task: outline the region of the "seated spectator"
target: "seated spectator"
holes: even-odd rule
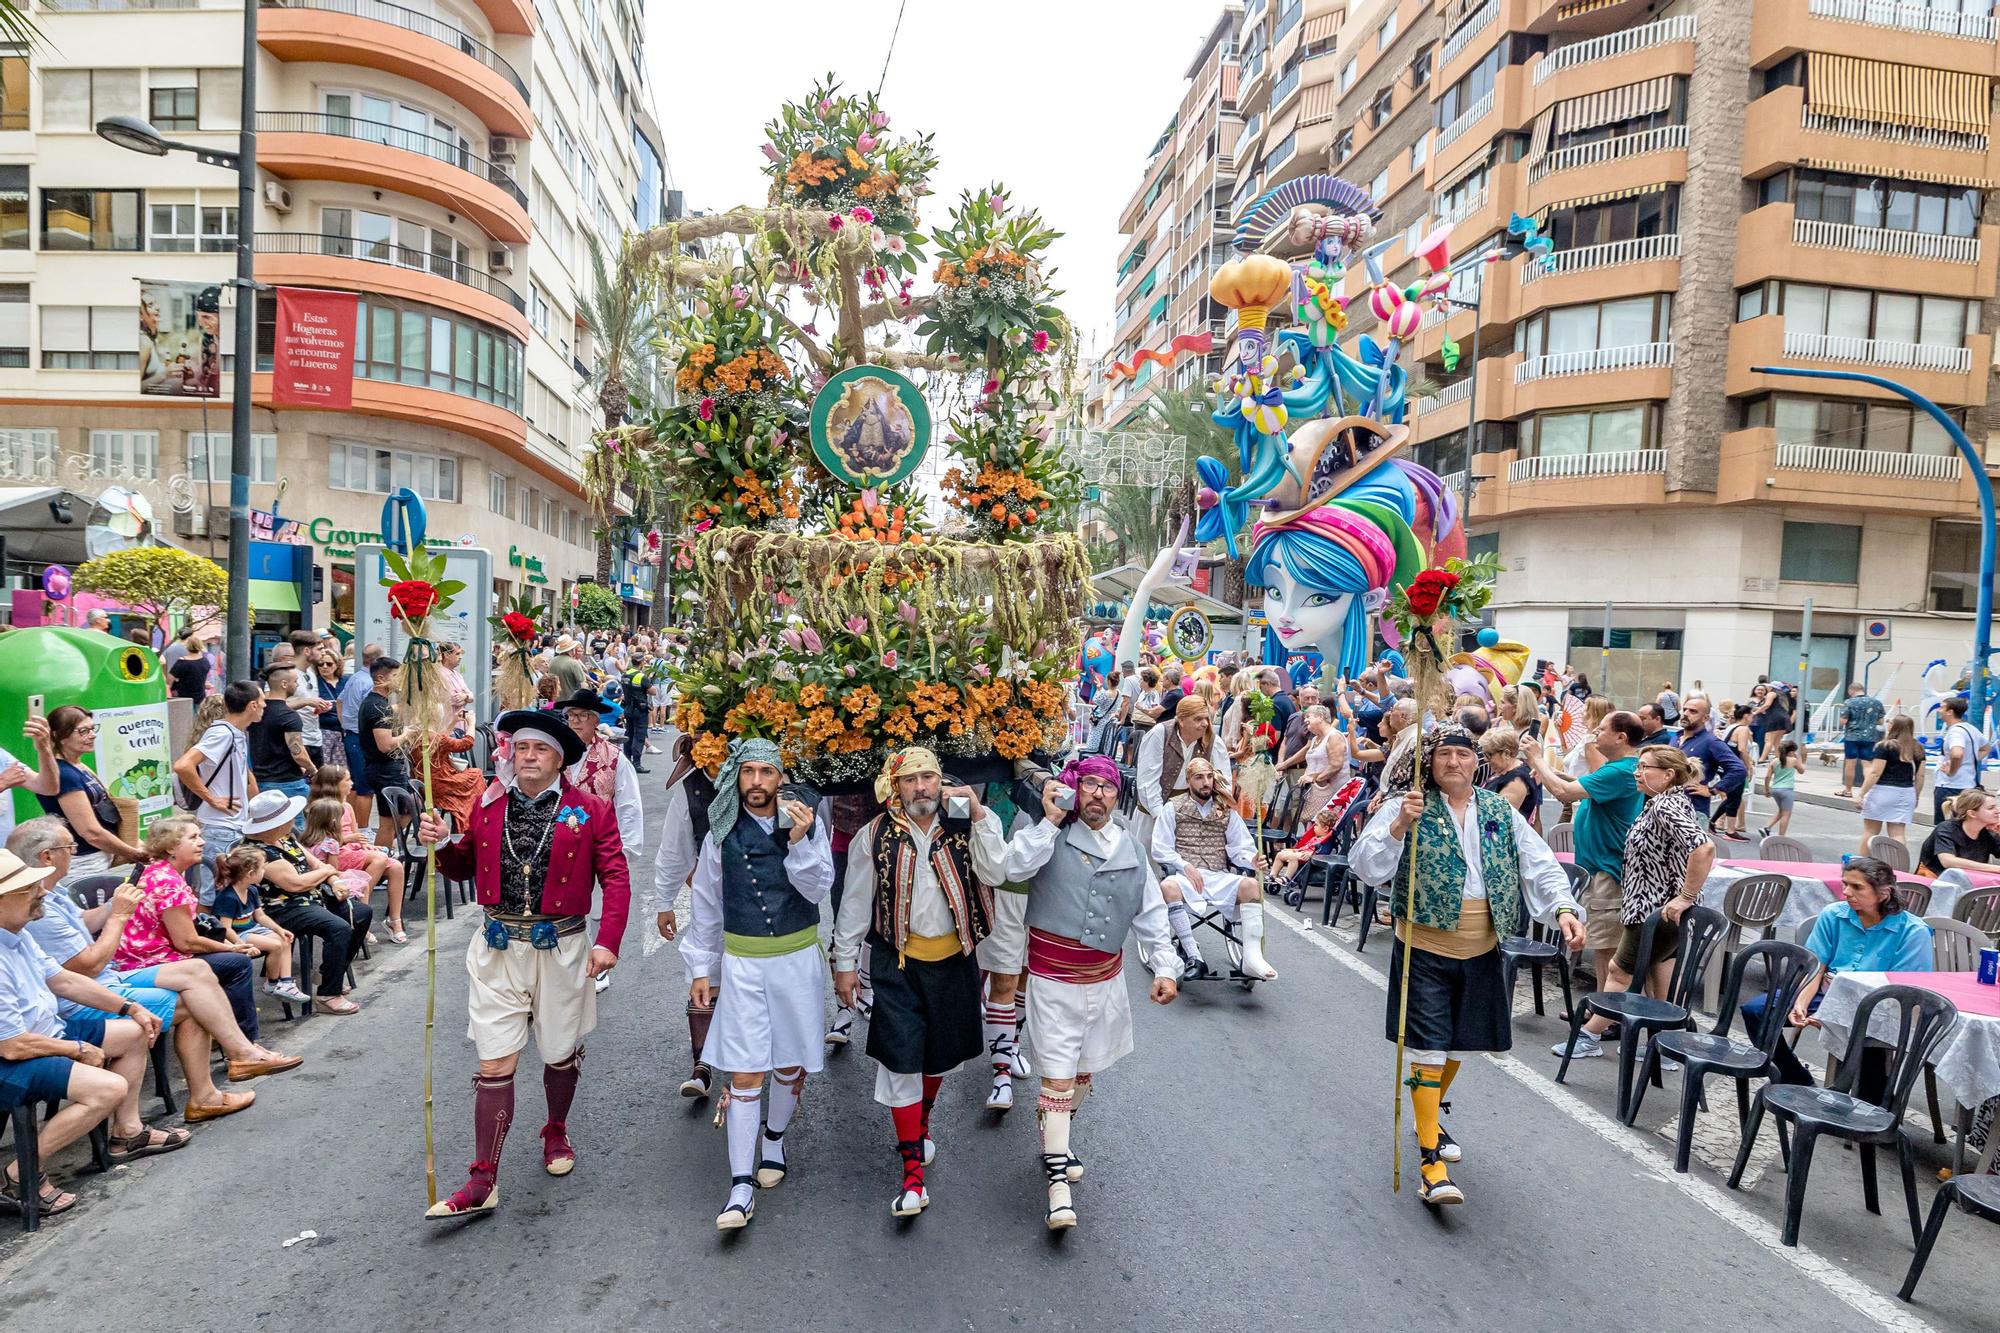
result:
[[[305,804],[298,798],[267,791],[253,798],[245,819],[245,839],[259,848],[266,859],[265,900],[270,917],[287,930],[316,938],[320,944],[320,973],[314,1001],[316,1013],[345,1016],[360,1012],[358,1005],[345,998],[345,975],[365,938],[374,913],[368,903],[348,900],[338,914],[322,904],[317,890],[337,876],[338,870],[309,853],[292,833],[291,823]]]
[[[111,966],[112,957],[145,895],[136,883],[127,883],[107,905],[86,912],[60,888],[47,894],[27,929],[44,952],[70,971],[94,978],[107,989],[150,1010],[169,1028],[189,1086],[186,1119],[193,1124],[235,1113],[253,1103],[254,1093],[223,1093],[214,1084],[210,1064],[211,1041],[222,1046],[230,1080],[237,1083],[296,1067],[303,1061],[263,1047],[247,1038],[231,1013],[231,1003],[215,973],[199,961],[184,959],[125,972]],[[6,847],[31,868],[49,867],[57,884],[67,875],[75,845],[62,821],[46,816],[18,827]],[[77,1007],[64,1001],[62,1015],[71,1018]]]
[[[1538,817],[1543,790],[1530,765],[1521,757],[1519,732],[1511,726],[1499,725],[1488,730],[1479,740],[1482,755],[1493,776],[1484,784],[1487,789],[1504,797],[1535,828],[1539,828]]]
[[[357,870],[367,873],[369,887],[387,879],[387,937],[398,945],[407,942],[402,920],[405,874],[401,860],[377,844],[359,827],[352,810],[354,789],[350,774],[342,765],[321,765],[310,787],[308,818],[313,803],[332,796],[349,807],[339,827],[338,845],[331,858],[315,849],[315,853],[344,873]],[[470,820],[469,800],[458,827],[466,827]],[[440,797],[436,803],[439,808],[450,809]],[[471,738],[463,743],[470,749]],[[483,790],[484,775],[479,776]]]
[[[2000,858],[2000,805],[1993,795],[1976,788],[1950,798],[1945,806],[1947,818],[1935,826],[1922,845],[1917,860],[1917,872],[1934,878],[1948,869],[1977,870]]]
[[[123,1163],[181,1148],[191,1137],[186,1129],[155,1130],[140,1120],[138,1106],[150,1042],[161,1032],[161,1022],[152,1012],[51,960],[25,929],[52,883],[51,869],[29,867],[13,854],[0,850],[0,1108],[10,1109],[23,1103],[62,1099],[67,1103],[43,1124],[37,1143],[45,1160],[108,1118],[112,1162]],[[0,1182],[0,1196],[18,1205],[23,1187],[36,1189],[45,1214],[59,1214],[76,1205],[75,1195],[55,1189],[45,1177],[24,1183],[10,1161]],[[60,1016],[59,1003],[66,999],[82,1007],[69,1020]]]
[[[222,925],[224,943],[251,951],[248,956],[263,958],[264,992],[280,1000],[305,1005],[311,999],[299,989],[291,974],[295,936],[280,926],[263,910],[258,888],[264,879],[266,862],[259,848],[238,846],[215,864],[217,883],[214,905]]]
[[[1289,881],[1317,854],[1321,852],[1348,808],[1363,790],[1364,784],[1360,778],[1349,778],[1314,815],[1293,846],[1281,851],[1274,857],[1271,873],[1278,880]]]
[[[1857,856],[1849,858],[1841,876],[1844,900],[1822,908],[1805,946],[1819,958],[1823,968],[1801,991],[1787,1020],[1791,1026],[1818,1027],[1817,1011],[1824,996],[1827,976],[1842,971],[1933,971],[1932,931],[1925,922],[1902,907],[1894,868],[1875,858]],[[1886,1049],[1866,1049],[1855,1094],[1865,1100],[1878,1099],[1886,1084]],[[1781,1082],[1810,1086],[1815,1080],[1787,1043],[1780,1041],[1772,1056]],[[1763,1013],[1766,997],[1759,995],[1740,1007],[1744,1018],[1753,1022]]]
[[[45,813],[63,818],[80,848],[70,872],[76,876],[103,873],[109,869],[114,857],[129,861],[142,860],[143,850],[119,838],[119,813],[102,781],[81,762],[84,756],[94,750],[98,727],[90,710],[68,704],[49,713],[47,723],[58,770],[58,794],[37,796]]]

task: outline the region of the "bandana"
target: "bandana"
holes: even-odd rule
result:
[[[1093,754],[1071,762],[1058,777],[1058,781],[1072,789],[1080,792],[1080,783],[1084,777],[1095,777],[1108,783],[1116,790],[1122,787],[1122,775],[1116,763],[1109,756]],[[1068,812],[1061,823],[1065,828],[1079,817],[1080,799],[1077,807]]]
[[[717,795],[709,807],[710,833],[718,847],[731,831],[737,819],[740,805],[738,774],[744,763],[766,763],[784,769],[778,745],[766,739],[754,738],[733,742],[715,781]]]
[[[890,755],[873,785],[876,801],[891,809],[900,809],[900,800],[896,797],[895,784],[899,777],[932,774],[943,775],[940,763],[932,750],[918,746],[909,746]]]
[[[513,743],[528,739],[533,739],[547,745],[559,753],[563,753],[565,748],[561,740],[549,731],[530,726],[516,727],[510,734]]]

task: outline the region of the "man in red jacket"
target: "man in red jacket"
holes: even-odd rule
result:
[[[512,737],[512,772],[481,796],[467,829],[437,849],[438,873],[451,880],[471,875],[487,919],[467,950],[469,1031],[481,1063],[474,1079],[476,1154],[467,1184],[426,1213],[436,1220],[480,1214],[496,1209],[498,1160],[513,1113],[515,1067],[532,1028],[543,1061],[548,1120],[542,1131],[545,1170],[556,1177],[570,1173],[576,1156],[565,1127],[583,1059],[583,1039],[596,1025],[594,978],[615,966],[631,899],[628,869],[613,807],[562,777],[583,756],[583,743],[565,723],[549,712],[518,710],[501,715],[495,729]],[[418,834],[427,845],[439,845],[453,830],[434,810],[421,816]],[[602,885],[601,925],[594,946],[585,935],[596,885]]]

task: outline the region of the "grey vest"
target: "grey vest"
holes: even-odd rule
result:
[[[785,867],[786,847],[747,814],[740,815],[720,847],[724,928],[727,933],[744,936],[779,937],[818,925],[819,909],[790,886]]]
[[[1149,874],[1132,835],[1126,830],[1110,858],[1102,859],[1075,846],[1075,825],[1059,835],[1051,858],[1036,874],[1028,898],[1025,924],[1046,933],[1072,939],[1101,952],[1120,952],[1133,922],[1142,909]]]

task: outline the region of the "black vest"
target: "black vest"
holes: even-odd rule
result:
[[[990,934],[991,888],[978,884],[971,868],[970,847],[971,821],[938,815],[939,829],[929,848],[932,867],[968,953]],[[899,949],[906,931],[900,929],[899,912],[908,912],[907,900],[899,901],[902,886],[897,883],[897,869],[903,848],[915,849],[913,840],[894,820],[885,815],[877,821],[874,845],[875,893],[871,917],[872,934]],[[945,872],[948,866],[959,885],[956,894],[950,886]]]
[[[766,831],[750,815],[741,813],[719,849],[722,866],[723,920],[725,932],[744,936],[779,937],[819,925],[819,909],[790,886],[785,867],[787,842]]]

